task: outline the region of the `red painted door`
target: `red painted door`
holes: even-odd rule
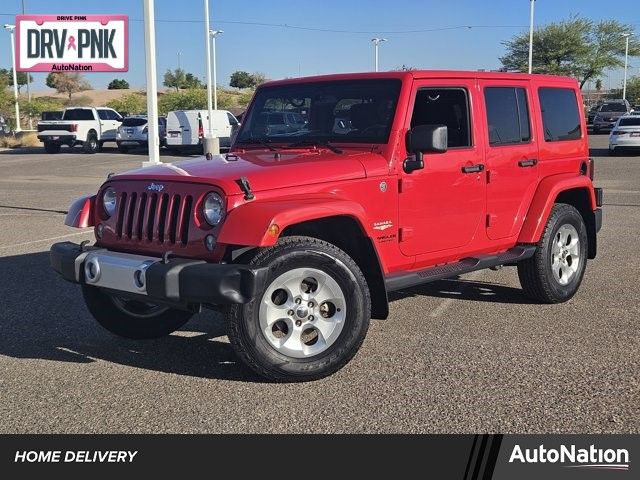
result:
[[[524,220],[530,202],[538,182],[538,149],[535,129],[532,124],[531,115],[533,101],[528,81],[495,81],[487,80],[480,82],[484,104],[488,138],[486,145],[487,183],[487,236],[492,240],[510,237],[517,234]]]
[[[476,87],[476,80],[451,79],[417,81],[413,93],[412,115],[407,120],[407,127],[425,124],[442,124],[447,126],[449,146],[447,153],[424,153],[424,168],[410,173],[401,172],[399,201],[400,235],[400,248],[403,254],[408,256],[460,248],[468,244],[477,232],[484,214],[485,195],[484,152],[474,139],[474,126],[480,111],[471,99]]]

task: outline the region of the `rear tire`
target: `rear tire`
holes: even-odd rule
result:
[[[60,144],[48,142],[45,142],[44,145],[45,152],[49,154],[56,154],[60,152],[61,146]]]
[[[106,293],[98,287],[83,285],[82,291],[86,306],[94,317],[103,328],[119,336],[130,339],[147,339],[163,337],[182,327],[191,317],[193,313],[158,305],[129,300]]]
[[[565,302],[572,298],[578,290],[583,278],[587,263],[588,241],[585,223],[579,211],[571,205],[565,204],[555,204],[552,209],[544,231],[533,257],[518,263],[518,274],[521,285],[526,295],[535,300],[549,304]]]
[[[95,133],[89,133],[85,142],[83,146],[83,151],[88,154],[94,154],[98,152],[99,148],[99,144]]]
[[[231,305],[228,310],[229,339],[234,349],[243,362],[261,376],[274,382],[299,382],[316,380],[335,373],[353,358],[363,342],[369,326],[371,303],[367,282],[357,265],[347,254],[332,244],[314,238],[297,236],[283,238],[273,247],[261,250],[249,261],[249,265],[269,268],[264,288],[253,301],[245,305]]]

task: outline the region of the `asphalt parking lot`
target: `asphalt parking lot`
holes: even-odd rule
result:
[[[459,280],[438,282],[395,295],[389,320],[373,322],[362,350],[348,366],[330,378],[307,384],[271,384],[260,381],[236,359],[226,339],[224,323],[212,312],[198,314],[181,331],[161,340],[138,342],[119,339],[100,328],[84,307],[79,288],[58,278],[47,265],[49,244],[66,239],[77,242],[93,238],[91,230],[79,231],[63,226],[64,213],[73,198],[94,191],[109,173],[137,167],[144,154],[119,154],[112,148],[93,156],[78,152],[48,155],[39,149],[0,152],[0,433],[161,433],[170,432],[375,433],[461,433],[466,432],[599,433],[640,431],[640,284],[640,156],[606,157],[606,135],[591,137],[592,155],[596,160],[596,184],[605,188],[604,226],[599,237],[599,257],[589,263],[580,293],[566,304],[552,306],[532,304],[520,291],[515,268],[471,273]]]

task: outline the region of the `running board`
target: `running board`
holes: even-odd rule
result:
[[[537,247],[532,245],[526,246],[518,246],[499,254],[465,258],[457,262],[429,268],[415,272],[393,275],[385,278],[385,283],[387,291],[394,291],[471,272],[487,268],[508,264],[512,264],[529,258],[533,256]]]

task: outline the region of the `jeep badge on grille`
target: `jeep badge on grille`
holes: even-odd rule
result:
[[[164,185],[160,184],[151,183],[151,184],[147,186],[147,190],[152,191],[160,192],[164,189]]]

